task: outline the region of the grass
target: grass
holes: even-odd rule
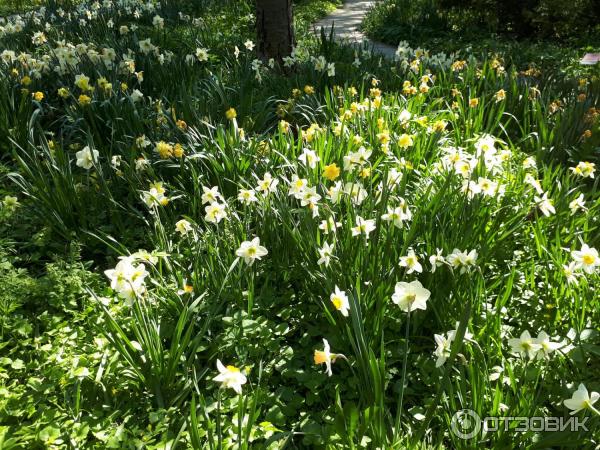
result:
[[[523,71],[500,55],[472,54],[449,59],[406,52],[393,62],[315,37],[299,26],[299,44],[289,69],[258,62],[250,44],[253,20],[250,3],[231,2],[223,4],[139,6],[139,15],[118,6],[100,7],[96,16],[86,20],[89,5],[71,10],[73,19],[55,17],[49,27],[33,22],[0,38],[0,46],[23,56],[4,53],[0,67],[0,131],[10,138],[0,142],[0,246],[0,440],[2,448],[417,448],[594,447],[594,432],[498,430],[462,440],[452,429],[455,412],[469,408],[481,416],[570,417],[569,401],[580,384],[598,393],[599,299],[597,294],[600,202],[597,171],[600,141],[600,80],[592,73]],[[597,403],[576,413],[591,431],[598,427]]]
[[[310,26],[318,20],[334,10],[342,4],[342,0],[299,0],[294,3],[294,11],[296,23],[296,28],[298,32],[302,33],[310,28]]]

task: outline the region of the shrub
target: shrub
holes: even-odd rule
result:
[[[469,0],[465,1],[453,0],[420,0],[414,1],[397,0],[389,2],[380,2],[370,11],[362,25],[368,33],[386,42],[396,43],[400,40],[427,36],[431,37],[453,31],[468,35],[481,34],[482,30],[518,38],[580,39],[584,38],[597,40],[600,30],[600,9],[596,7],[594,0],[578,0],[571,2],[564,0]]]
[[[592,32],[597,25],[600,18],[600,11],[595,0],[578,0],[572,1],[558,0],[439,0],[439,8],[449,12],[449,16],[453,17],[455,26],[476,24],[483,25],[496,32],[507,33],[520,37],[553,37],[562,38],[571,37]]]

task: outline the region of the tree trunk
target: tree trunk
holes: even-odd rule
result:
[[[257,50],[260,57],[266,61],[272,58],[281,63],[283,57],[291,55],[294,43],[292,0],[256,0],[256,18],[257,44]]]

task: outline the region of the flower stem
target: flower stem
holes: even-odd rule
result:
[[[409,344],[410,322],[410,308],[409,308],[406,322],[405,333],[404,358],[403,362],[402,381],[396,419],[396,424],[395,433],[399,432],[401,417],[403,406],[403,402],[404,392],[406,380],[406,375],[408,360]]]

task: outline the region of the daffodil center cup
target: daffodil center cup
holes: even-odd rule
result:
[[[342,304],[342,300],[339,296],[335,296],[332,300],[333,305],[339,310],[341,308]]]
[[[595,257],[592,255],[591,255],[587,254],[589,255],[584,255],[582,259],[583,263],[587,265],[592,265],[595,261]]]

